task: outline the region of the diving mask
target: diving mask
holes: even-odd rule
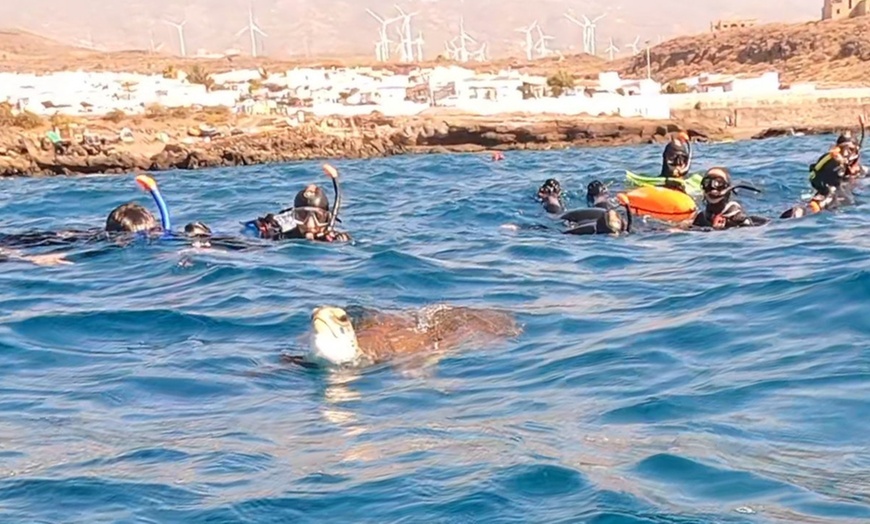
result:
[[[320,227],[328,226],[330,215],[329,211],[318,207],[299,207],[292,209],[292,217],[296,222],[304,224],[309,221],[309,219],[313,217],[315,224]]]

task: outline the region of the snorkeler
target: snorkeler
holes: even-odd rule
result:
[[[97,242],[111,238],[118,240],[131,233],[143,234],[149,236],[170,231],[171,225],[168,210],[154,180],[146,175],[141,175],[136,178],[136,184],[153,195],[162,219],[158,222],[154,215],[143,206],[134,202],[127,202],[116,207],[109,214],[102,229],[47,231],[34,231],[25,233],[0,235],[0,248],[4,248],[8,260],[25,260],[43,264],[55,263],[60,264],[71,264],[62,253],[52,253],[41,255],[23,255],[19,250],[41,247],[68,247],[76,244]]]
[[[330,212],[328,198],[321,188],[313,184],[308,186],[296,194],[293,207],[283,210],[276,214],[270,213],[244,224],[247,229],[255,232],[258,237],[271,240],[302,239],[331,242],[352,240],[349,234],[336,231],[334,226],[337,219],[341,203],[341,194],[338,182],[338,173],[332,166],[325,164],[322,169],[332,179],[335,196],[335,201]]]
[[[747,215],[740,204],[731,198],[737,189],[747,189],[751,191],[760,192],[758,189],[744,185],[732,185],[731,175],[728,169],[723,167],[713,167],[707,171],[701,181],[705,208],[697,212],[692,223],[692,227],[705,228],[710,228],[718,230],[740,227],[749,227],[763,225],[769,221],[763,217]]]
[[[855,154],[853,160],[845,167],[845,178],[851,180],[865,177],[868,172],[867,167],[862,165],[860,161],[860,157],[864,135],[864,130],[862,126],[862,132],[860,140],[854,137],[851,131],[847,130],[839,135],[835,145],[835,147],[843,146],[844,144],[848,144],[853,147]]]
[[[630,210],[627,205],[619,206],[613,205],[610,200],[607,186],[598,180],[594,180],[587,185],[586,201],[589,208],[570,211],[561,216],[561,220],[568,222],[570,228],[562,233],[567,234],[580,235],[593,234],[608,234],[617,235],[631,232],[632,219]],[[621,213],[620,207],[625,208],[625,218]]]
[[[840,203],[851,204],[854,200],[848,182],[861,176],[860,153],[864,138],[864,117],[860,119],[862,126],[861,140],[857,140],[849,133],[844,133],[839,136],[836,145],[823,155],[814,163],[809,166],[809,178],[811,185],[815,192],[806,206],[800,204],[789,209],[781,214],[779,218],[798,218],[807,214],[837,207]]]
[[[564,203],[562,197],[562,189],[558,180],[550,178],[543,183],[538,190],[537,197],[542,204],[545,210],[549,213],[559,213],[564,211]]]
[[[586,201],[589,208],[602,208],[607,209],[612,207],[611,204],[607,186],[599,180],[594,180],[587,185]]]
[[[692,150],[688,134],[683,132],[676,136],[672,137],[663,151],[662,156],[662,163],[660,176],[666,179],[663,185],[668,188],[684,192],[686,191],[685,184],[685,179],[691,166],[692,156]]]

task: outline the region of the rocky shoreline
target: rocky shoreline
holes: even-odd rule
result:
[[[272,128],[192,142],[179,140],[158,143],[156,154],[153,143],[148,152],[121,144],[107,148],[92,148],[76,145],[58,150],[20,132],[0,145],[0,176],[44,176],[106,173],[111,174],[145,171],[189,170],[274,163],[303,160],[349,158],[371,158],[405,154],[523,150],[540,150],[663,142],[670,132],[685,130],[698,141],[715,141],[731,138],[725,131],[696,122],[661,122],[632,119],[587,119],[558,116],[512,117],[508,115],[498,118],[469,117],[391,118],[372,116],[347,119],[332,127],[323,127],[322,122],[293,127]],[[756,136],[761,139],[790,133],[785,130],[769,130]]]

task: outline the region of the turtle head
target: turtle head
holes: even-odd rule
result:
[[[360,356],[359,343],[347,312],[339,307],[325,306],[314,308],[311,318],[311,337],[310,356],[312,360],[334,365],[352,364],[358,360]]]

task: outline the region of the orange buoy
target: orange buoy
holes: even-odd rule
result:
[[[617,194],[617,199],[621,204],[629,208],[632,213],[639,216],[650,216],[664,221],[679,222],[690,219],[694,216],[697,209],[696,203],[689,195],[672,189],[655,186],[643,186],[631,191]]]

